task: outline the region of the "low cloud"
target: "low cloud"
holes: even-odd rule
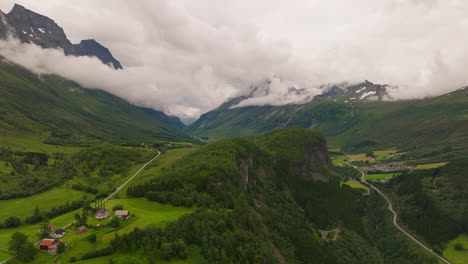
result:
[[[231,97],[247,93],[248,88],[267,79],[273,80],[270,94],[259,95],[245,104],[282,104],[304,102],[321,92],[320,84],[346,81],[356,83],[367,79],[375,83],[396,85],[400,88],[391,90],[391,96],[398,99],[415,98],[438,95],[467,85],[468,51],[468,20],[465,13],[468,8],[468,2],[463,0],[433,0],[429,1],[411,0],[354,1],[342,0],[319,1],[311,0],[280,1],[254,0],[248,2],[209,0],[190,1],[186,0],[163,1],[85,0],[45,0],[37,1],[19,0],[18,2],[35,11],[51,17],[64,28],[74,43],[82,39],[94,38],[109,48],[125,67],[124,71],[113,71],[95,59],[80,57],[65,57],[61,51],[45,50],[29,44],[20,44],[12,40],[0,43],[1,55],[38,73],[54,73],[76,81],[86,87],[105,90],[124,98],[135,104],[160,110],[186,119],[195,118]],[[4,12],[11,8],[13,1],[3,0],[0,6]],[[288,91],[291,86],[304,90],[299,93]]]

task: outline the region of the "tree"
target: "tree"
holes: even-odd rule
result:
[[[51,229],[49,225],[50,224],[45,223],[43,224],[42,224],[40,229],[39,232],[39,238],[41,239],[46,238],[50,235],[51,231]]]
[[[59,244],[57,246],[57,251],[59,254],[64,252],[66,247],[66,246],[63,242],[59,242]]]
[[[21,246],[26,242],[27,242],[27,236],[24,234],[20,232],[15,232],[12,236],[10,241],[9,242],[9,251],[16,254],[16,253],[20,251]]]
[[[21,220],[17,217],[12,216],[12,217],[7,218],[4,223],[4,227],[6,228],[10,228],[19,227],[17,226],[21,225]]]
[[[22,233],[18,232],[15,232],[12,236],[9,242],[9,251],[16,255],[18,260],[25,261],[25,262],[30,261],[32,261],[37,253],[37,249],[35,248],[34,244],[29,241],[28,240],[26,235]]]
[[[81,217],[79,221],[82,226],[86,225],[87,222],[88,210],[84,209],[83,210]]]
[[[70,258],[70,262],[76,262],[77,260],[78,259],[74,256],[73,256],[71,257]]]

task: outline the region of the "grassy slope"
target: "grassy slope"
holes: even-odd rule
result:
[[[117,97],[102,91],[81,88],[77,84],[55,76],[43,76],[39,77],[22,68],[6,62],[0,62],[0,129],[2,135],[12,139],[25,137],[38,142],[45,140],[56,144],[75,145],[86,144],[103,141],[140,143],[155,140],[184,141],[191,140],[184,134],[177,131],[182,127],[177,119],[168,117],[161,113],[136,107]]]
[[[58,206],[63,205],[67,202],[69,202],[82,199],[84,195],[87,195],[91,200],[93,195],[82,191],[79,191],[64,187],[58,187],[43,193],[24,198],[20,198],[8,200],[0,200],[0,208],[3,208],[0,211],[0,221],[4,221],[7,217],[14,216],[18,216],[22,221],[26,217],[31,216],[36,206],[42,211],[47,211],[54,207]]]

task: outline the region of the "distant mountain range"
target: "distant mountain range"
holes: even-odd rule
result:
[[[23,43],[33,43],[45,48],[58,48],[62,49],[66,55],[97,57],[105,64],[115,69],[124,69],[118,60],[114,58],[110,51],[93,39],[87,40],[83,40],[78,44],[72,44],[65,34],[64,30],[51,19],[27,9],[21,5],[15,4],[12,10],[7,14],[0,11],[0,38],[6,38],[9,32],[13,34]]]
[[[188,127],[187,131],[198,136],[206,136],[214,139],[253,135],[276,129],[295,126],[318,129],[326,135],[331,146],[340,147],[349,151],[364,151],[371,149],[390,147],[398,147],[411,151],[422,157],[440,156],[438,158],[452,159],[468,155],[468,93],[468,89],[463,88],[448,94],[437,97],[417,100],[405,100],[395,101],[389,100],[388,85],[380,85],[366,81],[360,84],[349,86],[329,86],[324,93],[303,104],[291,104],[279,106],[251,106],[235,107],[242,102],[250,98],[252,94],[246,96],[234,98],[227,101],[219,107],[203,115],[195,122]]]

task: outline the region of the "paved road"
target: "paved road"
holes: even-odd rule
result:
[[[157,158],[159,157],[161,153],[157,149],[158,154],[152,159],[148,162],[143,165],[136,173],[120,186],[111,194],[105,199],[100,202],[102,203],[108,200],[114,196],[116,194],[131,181],[148,165],[152,162]],[[1,264],[7,263],[9,261],[15,258],[15,256],[13,256],[8,259],[1,262],[0,263]],[[41,240],[37,242],[34,244],[37,245],[41,242]],[[74,221],[68,225],[72,225],[75,221]]]
[[[369,183],[365,180],[365,173],[362,171],[360,171],[362,176],[361,177],[361,181],[369,186],[376,191],[387,201],[389,205],[388,208],[393,215],[393,223],[398,229],[415,242],[437,258],[445,263],[449,264],[453,264],[447,260],[434,252],[434,251],[426,246],[406,231],[400,226],[399,225],[397,221],[398,216],[396,212],[394,211],[392,202],[388,198],[386,195],[373,185]]]

